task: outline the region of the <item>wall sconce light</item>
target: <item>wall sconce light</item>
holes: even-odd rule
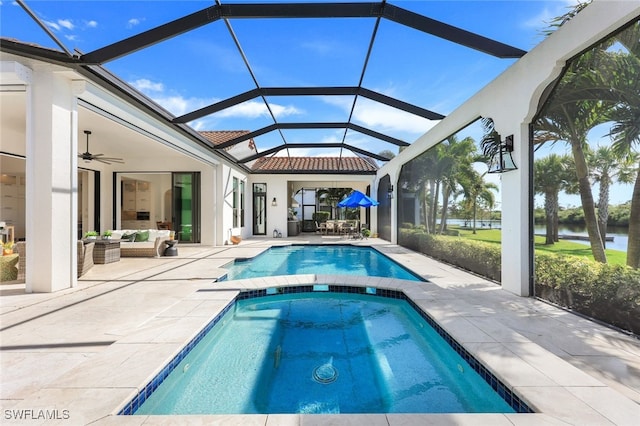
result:
[[[271,205],[275,207],[276,205],[277,207],[277,204],[276,197],[274,197],[272,201]]]
[[[500,135],[496,133],[494,139],[496,144],[497,150],[491,158],[489,162],[489,168],[487,173],[502,173],[518,169],[514,162],[511,155],[514,149],[514,135],[505,136],[504,144],[500,139]]]
[[[393,192],[394,188],[393,185],[390,185],[388,188],[388,194],[387,194],[389,199],[392,199],[393,197]]]

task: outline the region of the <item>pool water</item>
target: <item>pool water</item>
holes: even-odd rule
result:
[[[362,247],[346,245],[296,245],[281,247],[273,247],[250,260],[236,261],[225,266],[229,271],[227,275],[228,280],[280,275],[307,274],[375,276],[408,280],[421,281],[421,279],[408,270],[381,253],[369,247]]]
[[[366,295],[334,293],[305,293],[290,295],[280,295],[240,300],[185,357],[134,414],[227,414],[278,413],[477,413],[491,412],[510,413],[515,412],[405,300]]]

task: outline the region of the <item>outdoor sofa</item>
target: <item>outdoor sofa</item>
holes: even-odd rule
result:
[[[146,230],[116,230],[112,231],[111,239],[120,239],[120,257],[157,257],[161,256],[165,248],[164,241],[169,240],[171,230],[144,229]]]

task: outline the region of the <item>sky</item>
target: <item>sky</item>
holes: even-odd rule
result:
[[[363,87],[444,115],[448,114],[514,63],[516,59],[499,59],[384,19],[380,21],[368,61],[367,52],[376,22],[372,17],[328,19],[231,19],[228,26],[219,20],[104,64],[107,69],[177,116],[259,87],[357,86],[361,79]],[[292,96],[269,98],[270,111],[260,97],[188,123],[196,130],[256,130],[274,123],[273,116],[279,123],[300,122],[346,122],[351,117],[353,123],[412,143],[437,123],[361,97],[343,96]],[[67,48],[84,54],[213,5],[213,1],[46,1],[25,0],[26,4]],[[417,1],[388,1],[394,5],[527,51],[543,41],[542,33],[552,18],[564,14],[576,0],[460,1]],[[351,130],[338,129],[276,130],[254,139],[260,151],[289,142],[343,142],[377,154],[386,149],[398,153],[396,146]],[[13,1],[1,0],[0,5],[0,35],[59,50],[59,46]],[[291,156],[340,155],[339,149],[291,149]],[[270,0],[221,0],[222,4],[239,3],[276,3]],[[231,33],[237,37],[242,54],[235,43]],[[346,150],[341,155],[354,155]]]
[[[177,116],[255,88],[257,84],[261,87],[319,86],[356,86],[360,80],[375,22],[374,18],[342,18],[338,19],[234,19],[229,21],[254,75],[248,69],[224,21],[220,20],[108,63],[105,67]],[[513,63],[515,59],[499,59],[384,19],[380,23],[362,81],[363,87],[444,115],[448,114]],[[361,97],[355,103],[352,96],[297,97],[270,98],[271,114],[260,97],[190,123],[196,130],[255,130],[273,123],[272,113],[279,122],[346,122],[351,114],[354,123],[411,143],[437,123]],[[213,5],[213,1],[25,1],[28,6],[69,50],[86,53]],[[394,5],[528,51],[542,40],[541,32],[552,17],[562,14],[573,1],[389,1]],[[351,130],[332,129],[328,130],[283,130],[281,135],[277,131],[255,138],[258,149],[266,149],[286,142],[346,142],[375,153],[388,149],[397,152],[397,147]],[[14,1],[1,0],[0,35],[53,48],[59,48]],[[309,150],[298,154],[315,155]],[[324,149],[322,155],[332,155]]]

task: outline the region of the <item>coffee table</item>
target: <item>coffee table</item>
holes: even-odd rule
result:
[[[93,260],[95,264],[106,264],[120,261],[120,239],[97,239],[93,240],[95,244],[93,252]]]

